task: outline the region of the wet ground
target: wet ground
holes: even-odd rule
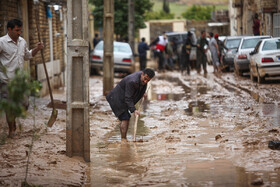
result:
[[[92,105],[90,112],[91,162],[86,164],[79,158],[69,158],[65,156],[65,110],[59,109],[58,122],[51,128],[47,128],[45,124],[51,109],[46,107],[50,98],[43,98],[37,101],[39,118],[36,122],[38,130],[38,139],[35,141],[30,169],[29,181],[34,184],[49,186],[205,186],[280,186],[280,158],[279,150],[272,150],[267,147],[269,140],[280,140],[279,131],[280,120],[279,97],[280,85],[277,80],[261,85],[251,82],[248,77],[237,77],[232,73],[225,73],[220,76],[210,73],[206,76],[196,74],[193,70],[190,76],[182,75],[178,72],[157,73],[156,77],[151,81],[151,86],[142,107],[142,114],[138,122],[136,142],[133,142],[133,134],[134,118],[131,119],[128,135],[128,142],[120,142],[119,122],[112,113],[108,104],[102,94],[102,76],[92,76],[90,80],[90,101]],[[0,186],[16,186],[24,178],[26,159],[26,153],[30,139],[30,131],[32,127],[32,117],[23,120],[23,129],[19,138],[15,140],[6,139],[5,143],[0,146],[1,153],[0,158],[1,163]],[[55,91],[55,99],[65,100],[65,90]],[[121,78],[115,78],[116,84]]]
[[[280,112],[277,104],[263,104],[258,102],[247,92],[237,86],[224,83],[222,78],[210,74],[206,77],[194,74],[190,76],[182,76],[177,72],[158,74],[151,84],[151,89],[146,100],[143,105],[144,110],[139,122],[137,132],[137,142],[132,142],[134,120],[131,120],[128,136],[129,143],[120,142],[120,136],[117,121],[112,121],[116,127],[112,129],[95,143],[92,140],[92,160],[98,161],[90,163],[90,179],[94,181],[90,186],[225,186],[248,186],[258,184],[265,186],[280,186],[279,167],[279,152],[270,150],[267,145],[269,139],[279,138],[279,116]],[[105,114],[110,110],[105,101],[103,108]],[[95,127],[99,126],[98,122],[95,122]],[[269,114],[264,111],[271,110]],[[95,115],[100,116],[100,112]]]

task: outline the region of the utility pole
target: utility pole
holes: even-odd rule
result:
[[[135,26],[134,11],[134,0],[128,0],[128,12],[129,10],[128,17],[128,31],[129,39],[129,43],[132,49],[133,55],[135,51],[134,46],[134,31],[135,27],[134,24]]]
[[[89,116],[89,57],[88,25],[88,0],[67,0],[67,19],[68,23],[67,28],[68,33],[67,36],[67,94],[66,139],[66,155],[70,157],[75,156],[82,156],[86,162],[90,162],[90,149]]]
[[[104,2],[104,6],[103,27],[104,45],[103,66],[103,95],[107,95],[113,88],[114,84],[114,59],[113,61],[114,56],[113,51],[114,31],[114,0],[105,0]]]

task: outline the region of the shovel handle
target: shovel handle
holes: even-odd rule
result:
[[[136,142],[136,137],[137,127],[139,116],[140,115],[136,115],[134,126],[134,130],[133,141]],[[138,108],[139,112],[140,112],[142,104],[143,104],[144,98],[145,97],[143,97],[140,104],[139,109]],[[146,91],[147,92],[149,90],[150,86],[149,86]]]
[[[41,56],[43,63],[44,70],[46,75],[47,82],[50,94],[51,101],[53,109],[55,110],[54,102],[53,98],[52,91],[50,83],[48,74],[45,61],[43,52],[43,48],[41,51],[40,49],[41,55]],[[39,42],[41,42],[41,38],[39,24],[39,11],[38,13],[39,7],[37,3],[37,7],[35,9],[35,13],[36,25],[37,29],[38,37]]]

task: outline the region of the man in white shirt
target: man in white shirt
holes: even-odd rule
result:
[[[22,32],[22,22],[17,19],[10,20],[7,24],[8,34],[0,38],[0,95],[0,99],[7,99],[8,97],[7,83],[15,76],[15,72],[18,68],[22,70],[24,66],[24,61],[29,60],[39,52],[44,47],[43,43],[39,42],[35,48],[31,50],[28,50],[27,44],[25,40],[20,36]],[[6,111],[6,119],[9,126],[9,137],[12,138],[15,134],[16,126],[15,121],[15,117],[11,114]],[[29,106],[25,106],[26,108]]]

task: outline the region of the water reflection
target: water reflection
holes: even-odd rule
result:
[[[189,115],[194,115],[200,117],[198,116],[203,116],[203,112],[208,112],[210,108],[211,107],[207,104],[204,103],[206,102],[200,101],[194,101],[190,102],[187,109],[185,109],[185,112]]]
[[[260,107],[260,111],[261,115],[266,117],[270,117],[272,118],[272,122],[274,126],[279,126],[280,124],[280,108],[278,104],[274,103],[261,103]]]

